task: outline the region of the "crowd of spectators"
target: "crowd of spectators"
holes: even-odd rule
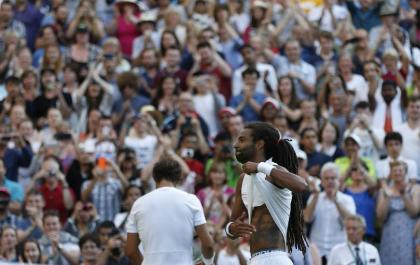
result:
[[[237,181],[241,173],[241,165],[234,158],[234,141],[246,123],[260,121],[271,123],[294,145],[299,163],[299,175],[307,181],[309,188],[302,196],[309,248],[306,254],[291,252],[294,264],[333,264],[340,255],[338,245],[346,242],[352,224],[362,224],[365,240],[378,248],[382,264],[420,265],[420,24],[420,2],[415,0],[72,0],[0,0],[0,262],[69,265],[94,265],[129,264],[124,252],[127,216],[136,199],[156,188],[151,174],[154,164],[161,159],[172,158],[182,166],[183,178],[178,188],[197,195],[201,202],[217,246],[216,265],[244,264],[250,255],[246,240],[228,240],[223,230],[228,220]],[[343,222],[356,213],[364,218]]]

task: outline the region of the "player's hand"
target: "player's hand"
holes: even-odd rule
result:
[[[244,221],[246,217],[245,211],[244,213],[231,224],[229,228],[229,232],[236,237],[243,237],[247,238],[251,236],[256,230],[255,226],[245,223]]]
[[[242,169],[244,173],[249,174],[253,174],[258,172],[257,167],[258,167],[258,163],[250,162],[246,162],[246,163],[242,165]]]

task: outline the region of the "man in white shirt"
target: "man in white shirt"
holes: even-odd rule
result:
[[[273,63],[276,67],[278,76],[290,75],[294,79],[297,95],[299,99],[310,98],[314,96],[315,90],[316,75],[316,71],[315,67],[307,63],[301,59],[301,46],[297,40],[292,39],[285,42],[285,53],[286,57],[281,56],[277,54],[273,59]]]
[[[351,215],[346,218],[344,223],[347,235],[348,241],[337,245],[333,248],[329,257],[328,261],[328,265],[345,265],[349,264],[362,265],[366,264],[373,265],[380,265],[381,263],[378,251],[375,246],[363,241],[362,242],[366,227],[365,219],[359,215]]]
[[[333,246],[346,241],[346,236],[343,225],[343,220],[348,216],[356,213],[356,207],[353,198],[343,193],[338,190],[339,184],[339,169],[333,162],[328,162],[321,168],[321,184],[325,191],[321,192],[315,190],[309,198],[307,205],[304,211],[305,222],[312,223],[310,239],[318,248],[321,256],[325,262]]]
[[[378,179],[383,180],[387,180],[389,176],[390,172],[390,163],[397,161],[404,161],[407,165],[407,176],[410,182],[416,183],[418,176],[417,169],[417,165],[415,161],[411,159],[408,159],[401,155],[402,146],[403,142],[403,137],[400,133],[396,132],[391,132],[386,135],[384,141],[388,157],[379,161],[376,166],[377,168],[377,175]]]
[[[134,203],[127,221],[127,240],[126,253],[133,265],[141,264],[146,265],[161,265],[165,264],[178,265],[193,265],[193,255],[194,233],[201,240],[202,260],[205,265],[213,264],[214,254],[213,241],[207,229],[204,213],[200,202],[196,196],[182,191],[175,188],[176,183],[181,179],[181,168],[177,161],[166,159],[157,163],[153,169],[153,176],[157,185],[157,189],[140,198]],[[141,241],[144,250],[141,255],[138,247]]]
[[[258,79],[255,91],[261,93],[265,94],[266,89],[265,79],[273,92],[277,89],[277,78],[275,70],[273,66],[269,64],[261,63],[256,61],[257,56],[254,48],[249,44],[245,44],[241,49],[241,54],[244,61],[244,65],[236,70],[233,75],[232,90],[233,96],[240,95],[243,90],[245,86],[243,80],[242,73],[247,69],[251,67],[256,69],[259,73],[259,79]]]
[[[136,152],[137,160],[137,168],[141,169],[145,167],[152,161],[158,144],[159,138],[154,134],[149,132],[156,132],[153,129],[154,125],[152,119],[149,118],[147,114],[140,114],[142,115],[137,115],[133,118],[131,131],[129,130],[128,136],[124,138],[124,145],[132,149]]]
[[[420,97],[414,97],[409,100],[409,103],[407,109],[407,121],[400,126],[394,129],[403,135],[404,139],[402,150],[402,155],[407,158],[412,159],[417,162],[417,172],[420,172],[420,111]]]

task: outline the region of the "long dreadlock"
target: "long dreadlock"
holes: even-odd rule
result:
[[[264,140],[264,152],[266,158],[272,158],[272,161],[285,168],[290,172],[294,174],[298,174],[298,160],[295,152],[288,140],[282,139],[279,131],[269,124],[262,122],[257,122],[246,125],[246,128],[251,130],[252,132],[253,141]],[[304,231],[304,225],[302,201],[300,193],[292,192],[291,208],[287,232],[287,246],[290,253],[294,246],[305,254],[308,245]]]

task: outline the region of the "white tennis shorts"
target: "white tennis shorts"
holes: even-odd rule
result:
[[[273,251],[271,251],[267,253],[258,254],[251,258],[250,263],[249,261],[248,265],[293,265],[293,264],[287,253],[283,251],[277,250]]]

